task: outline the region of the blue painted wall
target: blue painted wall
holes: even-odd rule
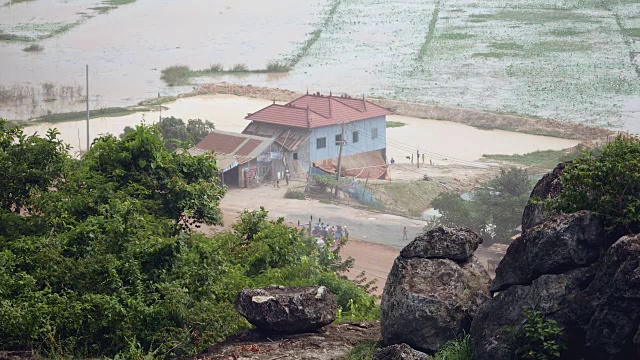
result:
[[[386,116],[381,116],[345,124],[345,134],[346,146],[343,147],[343,156],[365,152],[384,149],[386,148]],[[335,136],[341,134],[342,126],[339,124],[312,129],[309,141],[309,148],[310,160],[311,162],[338,157],[339,147],[335,142]],[[326,147],[321,149],[317,149],[317,138],[326,138]],[[353,134],[356,130],[359,134],[359,141],[354,143]],[[372,138],[373,129],[377,129],[377,138]]]

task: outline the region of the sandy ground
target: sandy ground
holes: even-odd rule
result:
[[[421,232],[425,222],[393,215],[385,214],[352,208],[344,205],[325,204],[315,200],[296,200],[284,198],[286,186],[276,189],[271,186],[263,186],[258,188],[248,189],[230,189],[222,201],[221,206],[226,227],[230,226],[236,220],[239,213],[245,209],[252,210],[258,209],[261,204],[265,206],[272,218],[284,217],[286,222],[291,225],[297,226],[299,220],[301,225],[308,224],[311,215],[315,222],[320,221],[334,225],[340,224],[348,227],[351,238],[343,249],[342,254],[343,258],[353,257],[355,260],[354,267],[347,275],[352,278],[364,271],[368,279],[375,280],[378,288],[375,293],[381,295],[388,274],[399,251]],[[475,254],[483,264],[487,267],[487,259],[496,257],[481,247]],[[408,239],[403,239],[402,230],[406,226],[408,230]],[[222,229],[210,228],[206,231],[214,231]],[[293,182],[291,186],[301,185]]]

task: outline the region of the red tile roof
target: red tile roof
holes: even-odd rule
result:
[[[369,102],[363,99],[356,99],[345,97],[314,95],[305,95],[285,105],[281,105],[273,104],[254,113],[248,115],[245,119],[260,122],[269,123],[302,128],[314,128],[342,123],[346,123],[391,114],[391,112],[384,108]]]
[[[264,137],[274,138],[277,143],[281,145],[289,151],[295,151],[302,143],[308,139],[309,135],[308,129],[302,128],[293,128],[275,124],[259,122],[250,122],[242,132],[244,134],[259,136]]]
[[[235,133],[226,132],[218,130],[213,130],[189,152],[201,154],[199,153],[213,152],[219,155],[227,155],[232,156],[241,164],[249,161],[257,157],[262,153],[267,150],[274,141],[274,139]]]

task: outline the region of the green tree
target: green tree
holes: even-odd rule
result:
[[[42,174],[51,185],[31,188],[20,201],[29,213],[0,212],[0,350],[17,349],[33,350],[44,357],[144,357],[173,358],[187,356],[249,325],[233,308],[233,299],[243,287],[275,285],[325,285],[335,294],[341,307],[355,311],[362,316],[376,316],[375,300],[361,288],[338,276],[335,269],[344,269],[344,264],[336,253],[318,246],[300,230],[286,226],[282,220],[267,220],[267,211],[245,212],[234,229],[208,237],[190,229],[201,224],[217,224],[220,220],[218,205],[224,190],[217,187],[215,162],[204,156],[196,157],[171,151],[165,147],[157,127],[139,126],[120,139],[110,136],[96,138],[90,151],[78,160],[63,157],[60,172]],[[1,156],[0,168],[11,168],[12,157]],[[24,144],[26,151],[35,151],[41,144],[35,141]],[[7,142],[11,135],[4,129],[0,129],[0,137]]]
[[[470,193],[470,200],[464,200],[458,194],[442,193],[432,201],[432,206],[440,212],[441,216],[434,225],[460,226],[469,228],[480,234],[487,243],[499,242],[508,243],[516,228],[520,223],[523,211],[527,203],[531,189],[533,185],[525,170],[511,168],[507,170],[503,168],[498,177],[482,184]]]
[[[207,120],[195,119],[189,119],[186,126],[186,130],[190,137],[190,140],[194,145],[198,143],[208,135],[215,127],[213,123]]]

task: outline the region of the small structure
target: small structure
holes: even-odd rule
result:
[[[274,142],[274,138],[268,138],[228,132],[217,130],[213,130],[194,147],[188,150],[193,155],[199,155],[207,153],[215,154],[218,166],[222,174],[223,183],[228,186],[253,187],[265,181],[282,178],[284,174],[284,168],[282,147]]]
[[[315,94],[307,94],[284,105],[273,104],[245,117],[252,122],[244,129],[243,134],[260,136],[273,138],[283,149],[285,166],[293,176],[309,173],[336,173],[340,146],[343,143],[341,175],[365,178],[387,178],[386,151],[386,118],[391,112],[384,108],[367,101],[364,97],[356,99],[345,95],[341,96]]]

